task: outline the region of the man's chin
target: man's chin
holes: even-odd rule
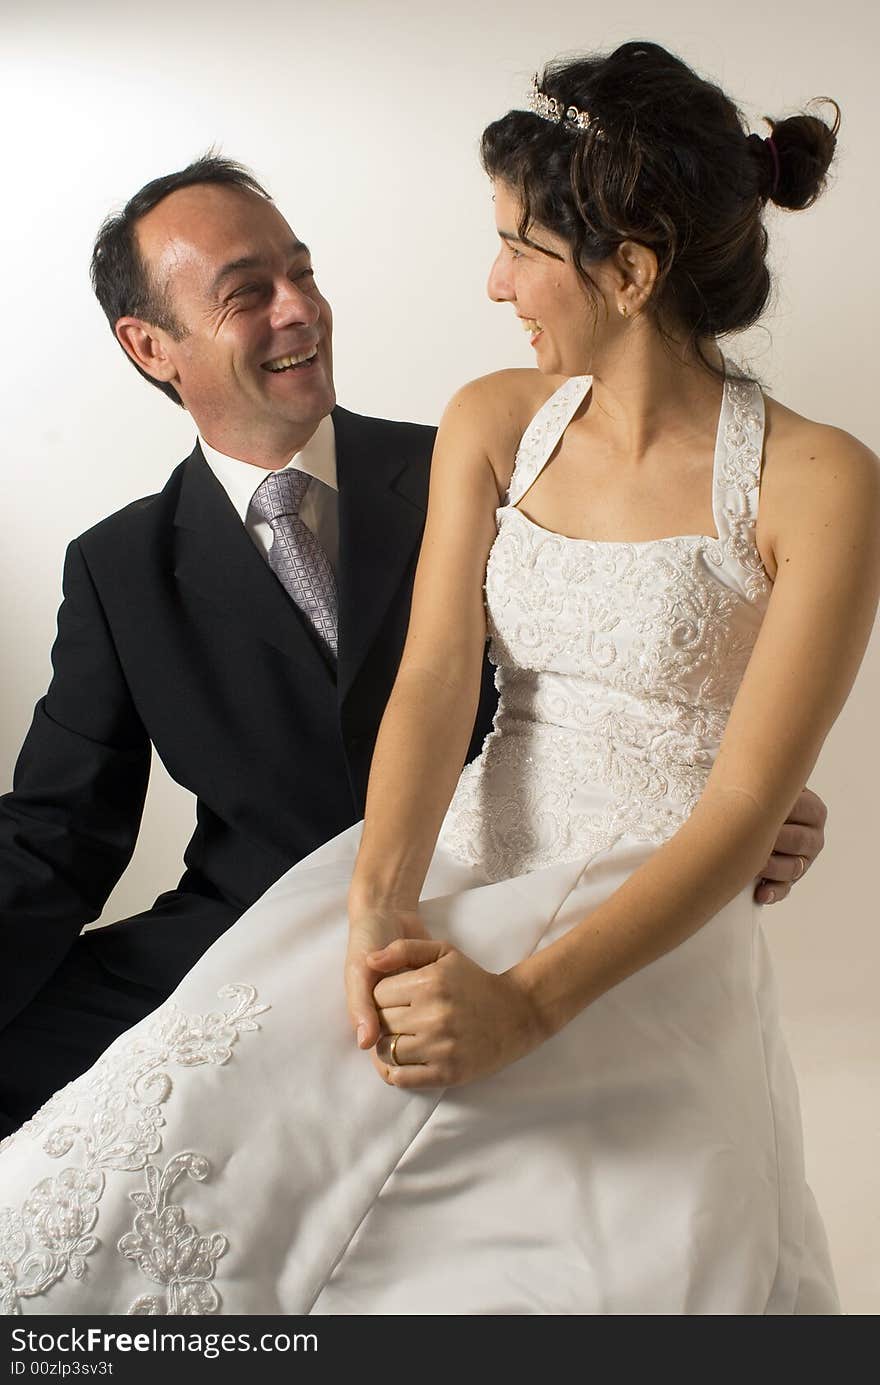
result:
[[[317,392],[313,398],[292,400],[280,405],[275,401],[276,408],[272,411],[292,424],[312,423],[316,426],[322,419],[330,414],[336,403],[335,391],[331,390]]]
[[[295,368],[270,376],[268,381],[263,382],[263,395],[271,401],[272,407],[280,410],[287,417],[298,416],[303,411],[310,416],[322,417],[336,405],[336,395],[332,379],[322,365],[318,364],[304,369]]]

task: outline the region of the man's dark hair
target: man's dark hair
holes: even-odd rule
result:
[[[187,332],[175,316],[166,285],[155,282],[139,251],[136,236],[137,222],[166,197],[179,189],[200,184],[229,185],[260,196],[271,202],[269,195],[247,168],[238,163],[209,151],[182,170],[152,180],[131,197],[121,212],[107,217],[96,238],[91,263],[92,285],[112,330],[120,317],[134,316],[164,330],[179,341]],[[155,380],[133,362],[140,374],[178,404],[183,403],[172,384]]]

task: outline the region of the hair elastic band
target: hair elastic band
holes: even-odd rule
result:
[[[779,155],[772,134],[764,139],[764,144],[769,147],[772,156],[774,168],[774,176],[769,195],[772,199],[778,189],[780,178],[780,164]]]

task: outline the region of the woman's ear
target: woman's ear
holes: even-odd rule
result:
[[[645,308],[654,289],[658,274],[658,264],[655,252],[640,242],[625,240],[617,247],[612,258],[615,274],[615,294],[619,311],[623,317],[634,317]]]

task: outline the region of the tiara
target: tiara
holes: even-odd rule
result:
[[[535,74],[527,101],[528,109],[540,117],[557,124],[563,124],[584,131],[595,125],[595,119],[587,110],[580,110],[574,106],[564,106],[557,98],[549,96],[539,88],[537,74]]]

